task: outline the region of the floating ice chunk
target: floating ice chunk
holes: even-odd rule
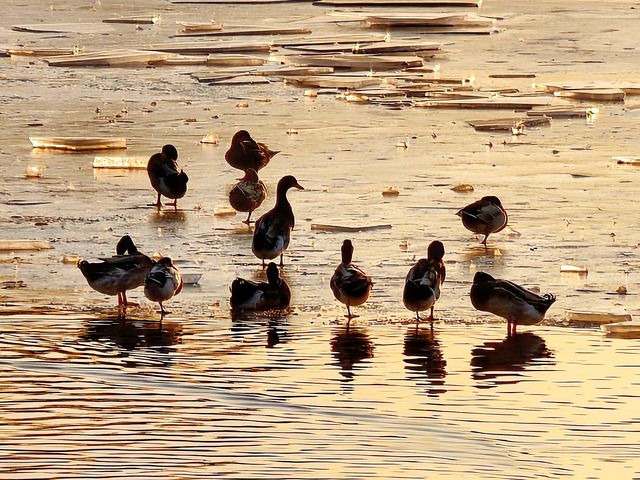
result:
[[[93,161],[93,168],[103,168],[126,169],[142,169],[147,168],[148,158],[142,157],[118,157],[96,156]]]
[[[200,143],[207,144],[219,144],[219,139],[218,135],[213,133],[210,133],[206,135],[201,138]]]
[[[451,190],[455,192],[462,193],[472,192],[474,191],[474,187],[472,185],[468,184],[460,184],[451,188]]]
[[[29,178],[41,178],[44,174],[44,172],[46,168],[46,166],[42,165],[31,165],[26,167],[26,177]]]
[[[595,325],[599,325],[631,321],[632,318],[630,314],[616,314],[606,313],[590,312],[568,311],[566,313],[566,320],[570,323],[590,323]]]
[[[628,334],[632,333],[636,334],[640,334],[640,322],[628,321],[629,322],[624,322],[609,324],[604,324],[600,326],[601,330],[610,333],[623,333]]]
[[[233,209],[231,208],[221,207],[219,208],[215,208],[214,211],[214,216],[223,217],[228,216],[232,216],[236,215],[237,212]]]
[[[561,265],[560,270],[563,273],[574,273],[586,275],[588,272],[588,268],[585,266],[580,266],[570,265],[564,264],[566,265]]]

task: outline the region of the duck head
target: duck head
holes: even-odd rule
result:
[[[500,207],[501,208],[503,208],[501,202],[498,197],[494,196],[483,196],[481,200],[489,202]]]
[[[266,272],[267,277],[269,285],[273,286],[278,284],[280,280],[280,273],[278,267],[275,262],[270,262],[267,267]]]
[[[442,260],[443,256],[444,256],[445,252],[444,246],[442,242],[436,240],[431,243],[428,248],[427,255],[429,259]]]
[[[244,130],[240,130],[234,134],[231,141],[232,145],[238,144],[240,142],[248,139],[252,139],[248,131]]]
[[[170,257],[162,257],[157,261],[157,265],[164,266],[162,267],[169,268],[173,268],[174,266]]]
[[[277,188],[277,193],[284,193],[290,189],[294,187],[300,190],[305,190],[297,181],[295,177],[291,175],[288,175],[281,178],[278,183]]]
[[[162,146],[162,155],[167,159],[173,160],[177,160],[178,156],[178,153],[176,147],[170,144],[169,144]]]
[[[473,283],[474,285],[488,282],[496,280],[492,276],[484,272],[476,272],[474,276]]]
[[[341,250],[342,263],[347,264],[351,264],[352,260],[354,249],[352,242],[348,239],[344,240],[342,245]]]

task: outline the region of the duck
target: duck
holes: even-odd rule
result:
[[[441,287],[445,280],[446,274],[446,269],[443,259],[445,252],[444,246],[441,242],[436,240],[430,243],[427,252],[427,258],[423,258],[417,261],[414,266],[410,269],[406,277],[403,293],[403,303],[407,309],[416,313],[416,320],[418,325],[421,319],[419,315],[420,311],[431,309],[429,321],[433,322],[434,305],[439,298],[441,291]]]
[[[350,310],[350,306],[358,306],[364,304],[367,300],[370,294],[373,284],[371,277],[366,274],[361,268],[352,263],[354,248],[351,240],[348,239],[343,241],[341,249],[341,263],[336,269],[330,280],[330,286],[336,299],[346,305],[348,321],[358,316],[352,314]]]
[[[147,172],[152,186],[157,193],[157,200],[155,205],[158,209],[162,206],[161,199],[162,194],[166,197],[174,200],[171,204],[177,209],[177,199],[183,198],[187,190],[187,183],[189,179],[187,175],[183,170],[179,168],[177,161],[178,155],[177,149],[171,143],[163,146],[161,152],[153,154],[150,158],[147,164]]]
[[[240,130],[233,135],[230,146],[225,155],[225,159],[229,165],[240,170],[244,170],[251,168],[258,171],[266,166],[274,155],[281,152],[270,150],[266,144],[255,141],[246,130]]]
[[[229,201],[231,206],[237,211],[244,212],[248,212],[248,218],[242,222],[250,226],[250,219],[253,211],[260,207],[267,196],[267,189],[265,185],[259,178],[257,173],[254,169],[250,168],[245,170],[245,174],[236,185],[233,186],[229,193]]]
[[[181,274],[173,264],[171,258],[167,257],[161,257],[151,269],[146,277],[144,284],[144,294],[146,298],[153,302],[158,302],[160,306],[162,316],[168,313],[163,307],[163,303],[181,292],[183,286],[183,282]]]
[[[508,220],[508,215],[501,202],[496,196],[484,196],[479,200],[468,205],[458,211],[456,215],[460,216],[464,227],[474,233],[485,235],[482,244],[486,245],[487,239],[490,234],[498,232],[502,230],[507,226]]]
[[[280,273],[278,267],[274,262],[270,262],[266,270],[267,282],[256,282],[240,278],[236,278],[231,285],[231,299],[230,301],[232,308],[252,310],[268,310],[288,307],[290,303],[291,295],[290,287],[285,280],[280,277]]]
[[[273,260],[280,255],[280,266],[283,266],[283,255],[290,242],[290,234],[295,225],[295,220],[292,208],[287,198],[287,193],[289,189],[294,187],[300,190],[304,190],[293,175],[288,175],[281,178],[278,183],[276,191],[276,202],[274,207],[256,220],[255,225],[252,242],[252,250],[255,256],[262,260],[262,267],[265,268],[265,259]]]
[[[533,325],[542,321],[547,311],[557,298],[551,293],[541,296],[511,282],[506,280],[496,279],[486,272],[476,272],[470,292],[471,303],[477,310],[490,312],[507,320],[507,335],[516,335],[517,324],[528,325]]]
[[[78,261],[77,265],[91,288],[106,295],[117,295],[118,307],[125,307],[129,305],[136,305],[127,301],[126,292],[144,285],[145,279],[155,262],[145,254],[140,253],[129,235],[124,235],[116,245],[116,256],[105,258],[101,258],[99,262],[89,262],[82,259]]]

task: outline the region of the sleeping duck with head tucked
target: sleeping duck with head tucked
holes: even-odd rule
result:
[[[230,166],[242,170],[250,168],[257,171],[265,167],[274,155],[280,152],[270,150],[266,144],[255,141],[246,130],[240,130],[233,135],[229,149],[225,154],[225,159]]]
[[[180,169],[177,162],[178,154],[177,150],[174,145],[167,144],[162,147],[162,151],[151,156],[147,164],[147,172],[152,186],[157,193],[157,201],[155,205],[159,210],[162,205],[161,200],[161,195],[174,200],[171,204],[177,209],[177,199],[182,198],[186,194],[187,188],[188,177],[184,171]]]
[[[556,300],[554,294],[546,294],[542,296],[527,290],[509,281],[497,279],[484,272],[477,272],[474,277],[470,293],[471,304],[478,310],[489,312],[507,319],[507,335],[516,335],[517,324],[526,325],[533,325],[542,321],[547,311]]]
[[[420,259],[409,271],[406,277],[403,293],[403,303],[408,310],[416,312],[416,320],[418,324],[421,319],[418,312],[431,309],[429,320],[433,323],[433,317],[434,305],[440,296],[441,288],[446,276],[446,270],[443,258],[445,251],[442,242],[435,240],[429,245],[427,253],[427,258]]]
[[[274,207],[256,220],[252,242],[252,251],[257,258],[261,259],[263,268],[265,268],[265,259],[272,260],[280,255],[280,266],[283,266],[283,255],[290,242],[290,234],[295,225],[295,219],[291,205],[287,198],[287,193],[290,188],[304,189],[298,182],[294,176],[288,175],[281,178],[277,185],[276,202]]]
[[[182,277],[179,271],[173,264],[171,258],[162,256],[150,270],[145,279],[144,284],[144,294],[146,298],[153,302],[158,302],[160,307],[162,316],[170,312],[166,311],[163,306],[163,303],[181,292],[183,288],[183,282]]]
[[[486,242],[489,235],[503,230],[507,226],[508,220],[508,215],[497,196],[484,196],[479,200],[468,205],[458,211],[456,215],[460,216],[464,227],[474,233],[484,235],[483,243],[486,247]]]
[[[236,185],[233,186],[229,193],[229,201],[231,206],[237,211],[244,212],[248,212],[248,218],[242,222],[249,225],[252,212],[258,208],[263,202],[267,195],[267,189],[265,185],[259,178],[257,172],[250,168],[245,170],[245,174]]]

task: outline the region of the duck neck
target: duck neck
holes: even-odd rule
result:
[[[347,265],[351,264],[352,260],[353,252],[353,246],[349,244],[343,244],[341,251],[342,263],[346,265]]]
[[[282,210],[286,210],[291,211],[291,206],[287,198],[287,194],[288,188],[278,188],[275,208]]]

